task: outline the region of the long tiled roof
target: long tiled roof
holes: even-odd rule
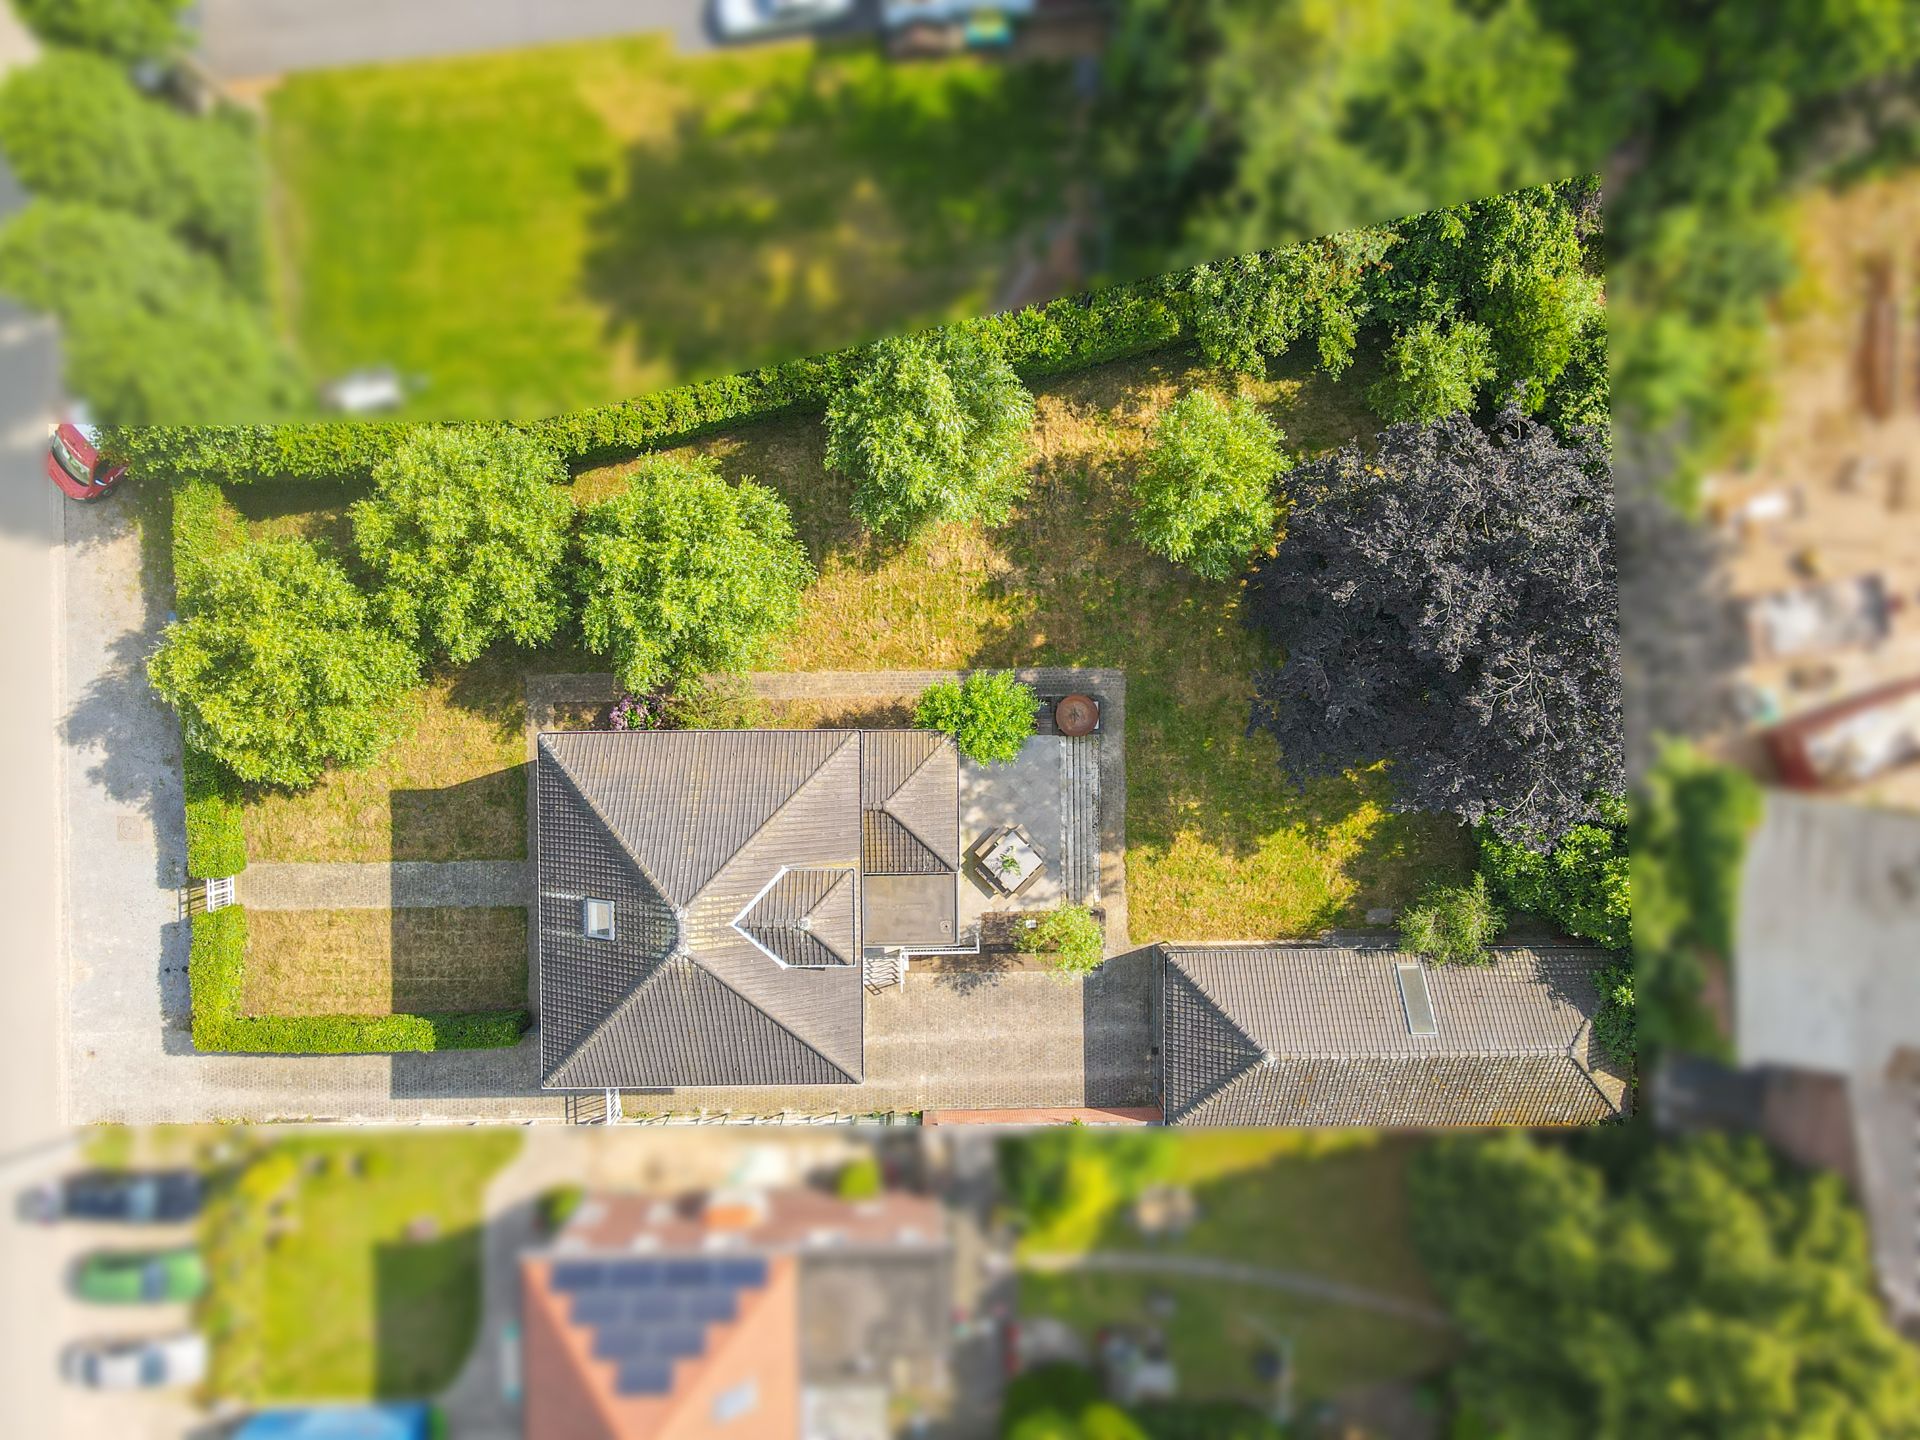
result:
[[[1588,1124],[1620,1111],[1626,1086],[1593,1039],[1591,1021],[1599,1003],[1592,977],[1605,952],[1576,948],[1498,948],[1492,965],[1433,967],[1397,950],[1300,946],[1163,948],[1162,997],[1165,1111],[1169,1123],[1197,1125],[1384,1126]],[[1397,972],[1412,965],[1427,987],[1435,1021],[1431,1035],[1413,1033]]]
[[[814,886],[819,933],[788,912],[805,883],[780,884],[795,872],[848,875],[860,862],[860,735],[846,731],[738,732],[583,732],[540,736],[537,767],[540,986],[543,1083],[556,1089],[856,1083],[862,1073],[862,1000],[856,898],[851,884]],[[589,939],[581,929],[581,902],[590,897],[614,902],[614,939]],[[748,929],[754,909],[776,893],[761,936]],[[766,943],[786,936],[792,954]]]

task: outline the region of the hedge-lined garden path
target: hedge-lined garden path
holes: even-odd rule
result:
[[[531,902],[531,868],[525,861],[460,861],[456,862],[328,863],[255,862],[236,878],[236,899],[254,910],[315,910],[525,906]]]

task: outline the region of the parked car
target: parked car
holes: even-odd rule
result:
[[[321,388],[322,401],[331,409],[350,416],[377,414],[398,408],[406,399],[405,386],[399,374],[389,366],[356,369]]]
[[[67,1349],[62,1360],[62,1372],[70,1382],[89,1388],[104,1390],[155,1389],[198,1384],[206,1375],[208,1347],[204,1336],[191,1332],[157,1339],[76,1342]]]
[[[162,1251],[126,1252],[99,1252],[85,1258],[75,1276],[75,1290],[80,1299],[94,1303],[113,1304],[180,1302],[196,1300],[206,1288],[206,1267],[198,1249],[190,1245]]]
[[[24,1192],[19,1205],[23,1217],[45,1223],[68,1219],[144,1224],[170,1223],[188,1220],[199,1214],[205,1194],[202,1178],[196,1171],[181,1169],[149,1171],[93,1171],[76,1173]]]
[[[100,499],[125,477],[125,465],[102,466],[97,447],[97,430],[85,421],[66,421],[56,426],[51,436],[46,464],[47,474],[61,491],[73,499],[88,501]]]
[[[712,12],[715,31],[723,38],[741,40],[800,32],[844,20],[854,11],[854,0],[714,0]]]

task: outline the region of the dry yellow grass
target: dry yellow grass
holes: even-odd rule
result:
[[[515,1009],[527,1003],[527,912],[521,908],[425,908],[392,910],[250,911],[243,1001],[246,1013],[274,1015],[369,1015]]]
[[[1299,789],[1283,779],[1271,740],[1244,734],[1254,673],[1272,659],[1239,620],[1240,584],[1203,581],[1142,551],[1128,532],[1131,475],[1158,411],[1185,387],[1243,388],[1267,408],[1296,454],[1316,454],[1375,428],[1359,399],[1365,376],[1334,383],[1304,362],[1265,382],[1239,382],[1179,356],[1114,364],[1038,387],[1030,498],[1008,526],[989,532],[949,527],[900,547],[869,541],[851,520],[848,482],[825,469],[819,418],[802,416],[758,423],[686,448],[715,456],[730,479],[754,477],[784,494],[819,573],[798,626],[772,646],[765,668],[794,671],[1070,664],[1121,667],[1129,676],[1127,873],[1132,936],[1137,939],[1293,937],[1358,917],[1368,906],[1405,904],[1428,878],[1465,873],[1469,839],[1451,820],[1390,813],[1381,767]],[[417,698],[408,736],[373,770],[332,775],[306,795],[255,797],[248,819],[250,853],[261,859],[513,858],[524,853],[523,676],[605,668],[605,661],[576,654],[502,652],[427,686]],[[854,707],[778,706],[761,723],[795,726],[876,722]],[[330,510],[257,516],[254,527],[340,537],[337,490]],[[572,485],[578,504],[614,494],[632,468],[630,463],[584,472]]]

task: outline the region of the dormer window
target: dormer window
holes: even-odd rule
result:
[[[582,931],[587,938],[610,941],[615,939],[614,905],[609,899],[585,898],[582,902]]]

